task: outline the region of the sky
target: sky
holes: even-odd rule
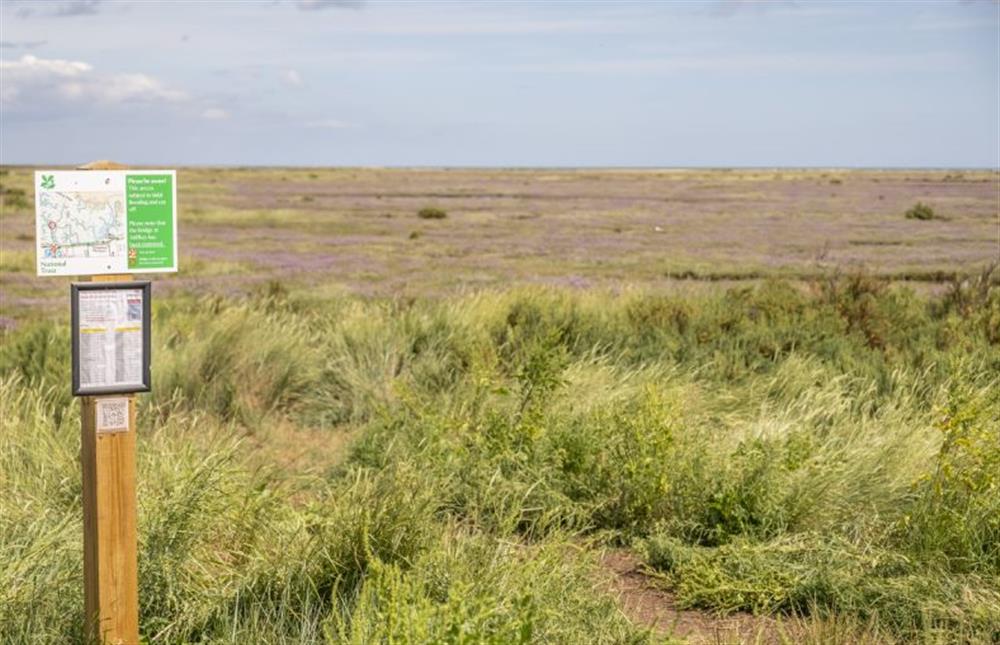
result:
[[[167,2],[93,0],[1,1],[0,19],[0,164],[76,164],[99,158],[146,165],[433,166],[649,166],[1000,167],[1000,4],[995,0],[840,2],[729,1],[681,2],[383,2],[371,0],[300,0]]]

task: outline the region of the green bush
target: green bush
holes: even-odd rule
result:
[[[237,306],[215,305],[213,309],[194,314],[182,313],[167,324],[168,311],[160,315],[156,332],[162,349],[158,348],[153,379],[153,403],[166,413],[178,402],[187,408],[208,410],[226,420],[237,419],[248,425],[254,425],[254,420],[275,410],[289,410],[306,395],[318,373],[318,357],[308,350],[310,340],[301,323],[287,314],[274,310],[275,298],[280,298],[280,285],[272,284],[263,302]]]
[[[532,549],[479,536],[466,536],[439,549],[428,551],[406,569],[396,564],[375,563],[356,596],[356,601],[333,612],[324,625],[328,642],[347,643],[393,642],[404,643],[485,643],[489,644],[526,643],[649,643],[648,636],[627,623],[612,599],[590,593],[593,580],[589,564],[576,549],[554,544]]]
[[[72,401],[70,384],[71,372],[71,340],[68,324],[56,324],[50,321],[43,321],[20,330],[15,334],[3,337],[0,346],[0,375],[7,377],[17,374],[23,379],[24,386],[28,388],[41,389],[51,388],[59,400],[59,405],[54,405],[49,408],[57,417],[57,423],[65,408]]]
[[[965,642],[990,642],[1000,635],[1000,588],[977,576],[946,576],[933,569],[918,566],[902,554],[870,546],[860,547],[842,539],[799,533],[764,543],[742,540],[715,549],[688,546],[674,538],[656,535],[642,543],[649,565],[664,573],[682,606],[714,609],[729,612],[743,610],[758,613],[815,613],[821,615],[854,615],[864,619],[875,618],[905,639],[919,639],[921,634],[949,635],[944,639]]]
[[[926,558],[946,563],[949,569],[965,572],[972,571],[1000,578],[1000,383],[994,380],[980,390],[961,381],[953,382],[947,401],[937,412],[936,428],[941,432],[941,443],[934,460],[916,487],[917,497],[902,523],[908,540]]]
[[[0,196],[2,196],[2,203],[6,206],[15,210],[26,210],[32,207],[32,205],[23,189],[0,187]]]
[[[934,219],[937,217],[932,207],[921,202],[919,202],[905,212],[906,219],[929,220]]]
[[[417,214],[420,219],[444,219],[447,217],[447,213],[443,209],[435,207],[424,207],[419,210]]]

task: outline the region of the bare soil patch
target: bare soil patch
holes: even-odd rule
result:
[[[634,624],[651,627],[657,634],[695,644],[759,643],[763,644],[797,642],[786,623],[779,626],[776,620],[743,612],[722,616],[709,612],[679,608],[675,596],[657,585],[642,568],[639,558],[631,551],[620,549],[607,551],[601,559],[601,566],[611,574],[611,589],[618,594],[622,611]]]

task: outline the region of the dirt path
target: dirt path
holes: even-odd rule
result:
[[[609,550],[601,559],[602,566],[612,575],[611,582],[614,591],[618,593],[622,609],[628,618],[638,625],[649,626],[659,635],[681,639],[689,643],[700,644],[759,643],[763,644],[793,642],[795,638],[788,630],[788,625],[779,626],[774,619],[743,613],[733,614],[723,617],[707,612],[679,608],[673,595],[655,585],[650,577],[642,571],[639,558],[629,550]]]

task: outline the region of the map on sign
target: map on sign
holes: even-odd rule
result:
[[[122,194],[115,192],[90,192],[72,191],[62,192],[53,190],[39,193],[39,207],[46,215],[42,227],[38,232],[39,256],[46,259],[65,258],[106,258],[127,257],[125,214],[125,204]]]
[[[36,207],[37,275],[44,276],[87,275],[117,273],[177,271],[176,202],[176,180],[175,171],[36,171]]]

